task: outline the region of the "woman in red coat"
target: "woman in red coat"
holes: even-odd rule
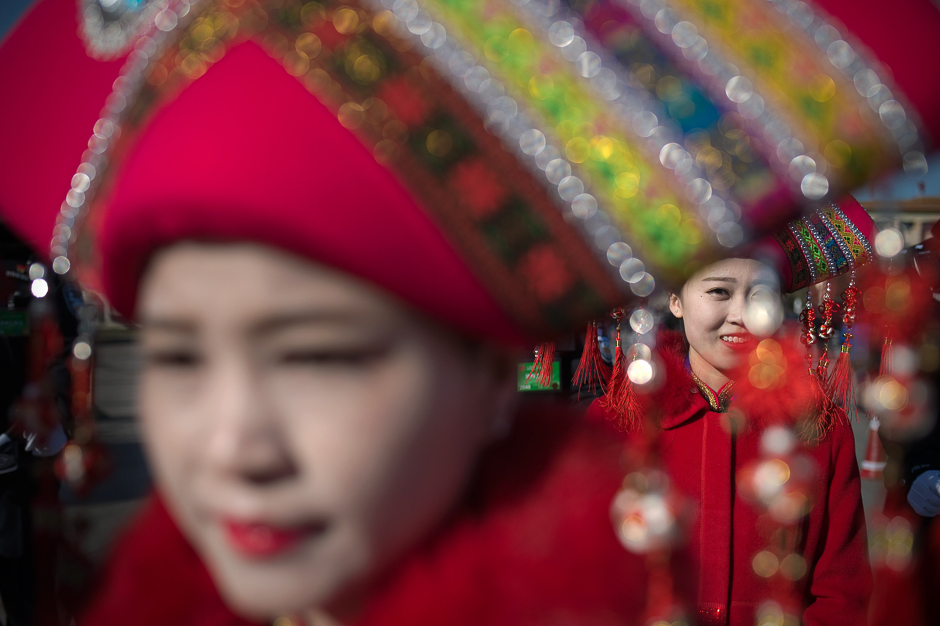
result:
[[[611,396],[594,402],[588,414],[594,418],[618,421],[631,442],[651,441],[653,459],[668,473],[674,488],[690,501],[692,511],[676,561],[693,573],[691,588],[684,588],[702,625],[748,625],[788,614],[808,625],[865,624],[872,582],[853,433],[845,413],[822,395],[822,384],[807,372],[795,335],[782,330],[772,337],[752,317],[768,288],[780,292],[767,267],[753,259],[733,258],[702,268],[669,298],[669,310],[682,321],[684,333],[661,332],[653,364],[659,368],[658,389],[649,391],[635,385],[643,415],[617,414]],[[843,203],[839,214],[871,233],[871,220],[851,198]],[[799,263],[788,270],[786,257],[781,255],[785,289],[794,290],[807,285],[797,283],[807,268]],[[852,264],[861,265],[868,259],[863,252]]]

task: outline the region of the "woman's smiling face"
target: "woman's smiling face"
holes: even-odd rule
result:
[[[767,285],[767,267],[752,259],[733,258],[720,261],[704,268],[692,276],[677,294],[671,294],[670,308],[675,316],[683,319],[686,337],[690,347],[690,362],[695,372],[707,382],[706,375],[710,370],[723,375],[738,365],[753,339],[752,335],[745,326],[744,317],[748,300],[757,285]]]
[[[182,529],[206,563],[223,597],[241,614],[262,620],[334,602],[412,545],[446,514],[459,496],[495,422],[507,417],[515,397],[510,359],[482,346],[471,346],[411,310],[383,292],[352,277],[269,248],[248,244],[219,245],[183,243],[156,253],[142,282],[139,298],[144,363],[140,395],[140,412],[147,452],[159,491]]]

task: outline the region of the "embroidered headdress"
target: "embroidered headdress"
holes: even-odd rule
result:
[[[82,0],[77,5],[86,48],[98,58],[126,58],[78,167],[71,172],[51,246],[53,269],[99,285],[99,272],[117,306],[128,313],[132,305],[134,276],[152,247],[182,236],[263,237],[253,226],[240,231],[216,216],[198,232],[162,230],[151,241],[113,232],[111,208],[137,196],[124,176],[168,201],[219,175],[248,190],[263,174],[273,195],[289,187],[292,201],[321,194],[353,197],[376,176],[414,203],[464,265],[521,335],[536,337],[563,330],[631,297],[649,296],[657,280],[676,283],[702,262],[719,257],[807,201],[827,198],[901,162],[911,170],[922,166],[925,137],[937,122],[916,112],[933,111],[940,55],[927,54],[936,40],[922,35],[939,19],[914,0],[896,8],[908,25],[904,38],[884,27],[874,36],[867,21],[846,17],[891,68],[908,97],[892,82],[886,69],[817,5],[751,2],[722,4],[718,12],[693,3],[619,2],[576,4],[433,1],[165,0],[103,2]],[[321,259],[374,280],[425,309],[429,306],[383,262],[399,248],[376,246],[367,236],[350,246],[358,259]],[[353,135],[364,168],[355,176],[333,176],[332,143],[255,141],[264,134],[287,139],[323,123],[331,139]],[[16,210],[27,194],[4,203],[14,225],[38,240],[48,217],[24,217]],[[171,131],[180,138],[179,158],[150,138],[164,118],[175,118]],[[293,95],[286,100],[243,97],[255,78]],[[349,220],[385,233],[399,218],[367,211]],[[220,129],[217,146],[186,108],[235,124]],[[221,145],[254,158],[236,177],[221,159]],[[310,243],[302,250],[299,228],[293,242],[268,241],[319,259],[324,247]],[[331,214],[355,214],[369,204],[363,194],[358,202],[338,201]],[[148,222],[171,222],[154,203],[136,206]],[[905,46],[919,56],[917,75],[898,65]],[[88,98],[100,87],[104,64],[91,63]],[[295,201],[286,210],[294,221],[310,219],[310,209]],[[102,249],[127,251],[131,258],[101,264]],[[7,119],[23,119],[24,99],[12,98]],[[267,159],[249,150],[271,150],[285,158]],[[314,95],[304,101],[286,79]],[[151,158],[148,177],[134,167]],[[267,204],[253,206],[277,222]],[[42,6],[73,5],[62,0],[45,0]],[[253,48],[261,47],[274,61],[263,61]],[[454,321],[437,303],[431,312]],[[459,314],[461,327],[478,315]],[[242,124],[250,112],[258,126]]]

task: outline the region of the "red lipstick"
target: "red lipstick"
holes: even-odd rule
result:
[[[290,550],[306,538],[323,526],[309,526],[289,528],[278,527],[260,523],[247,523],[230,520],[226,520],[222,524],[226,538],[231,546],[239,552],[247,556],[257,558],[270,558]]]

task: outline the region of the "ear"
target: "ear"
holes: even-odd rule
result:
[[[681,301],[678,295],[674,293],[671,293],[669,299],[669,308],[673,315],[677,318],[683,318]]]

